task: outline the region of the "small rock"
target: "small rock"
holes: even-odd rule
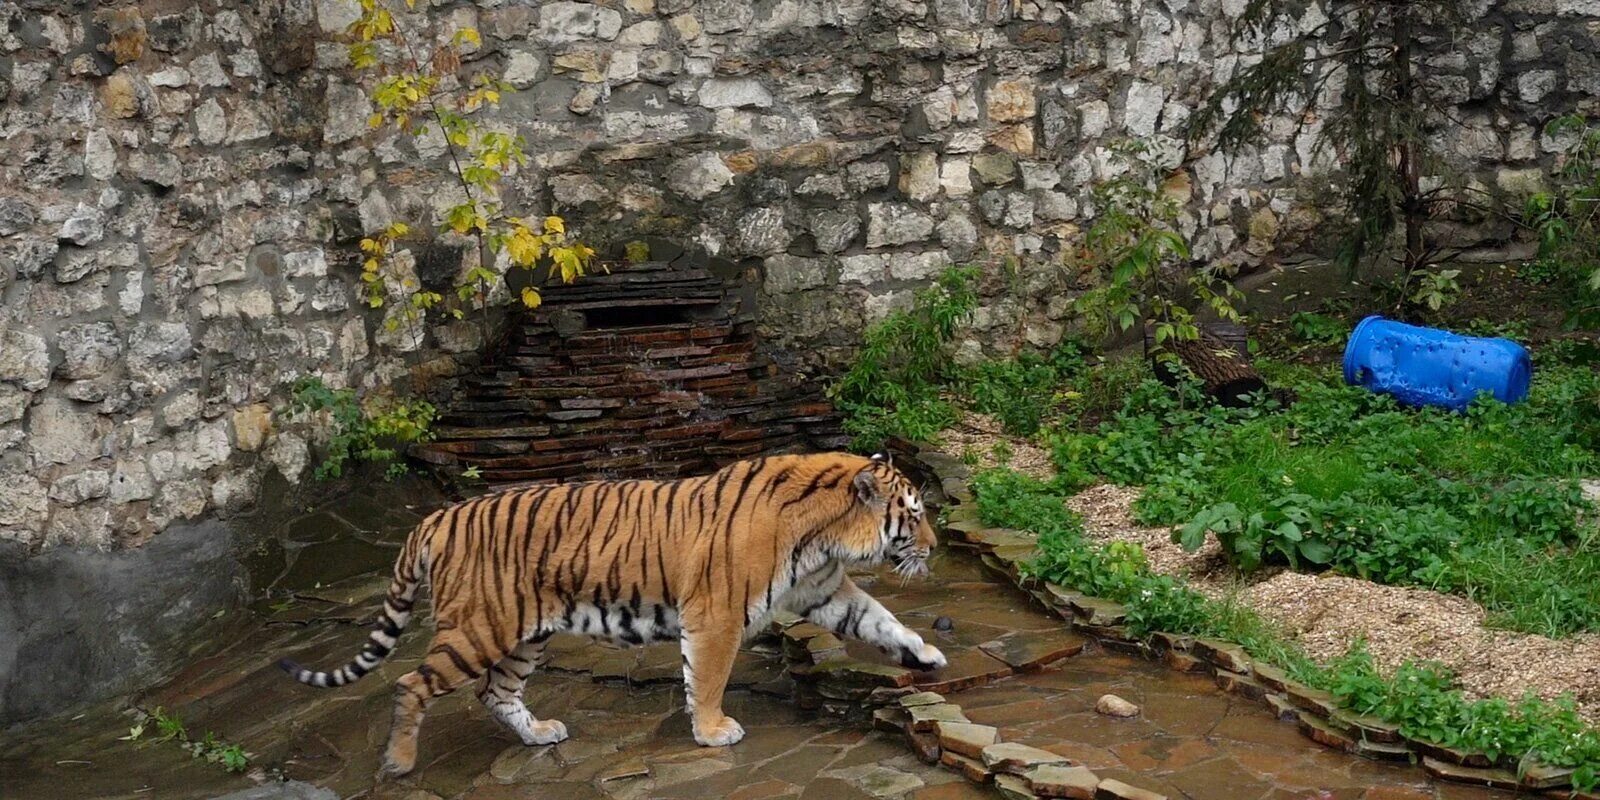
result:
[[[703,200],[733,182],[734,174],[716,153],[701,153],[675,162],[668,170],[666,176],[669,187],[680,194],[692,200]]]
[[[990,89],[987,95],[987,107],[989,119],[994,122],[1019,122],[1033,117],[1036,112],[1035,90],[1032,79],[1012,79],[998,81]]]
[[[868,223],[867,246],[871,248],[907,244],[928,239],[933,234],[934,222],[930,216],[908,205],[896,203],[873,203],[868,206]]]
[[[1012,181],[1016,175],[1016,166],[1014,158],[1004,153],[984,153],[973,157],[971,164],[973,170],[977,172],[980,179],[986,184],[992,186],[998,186]]]
[[[97,208],[80,202],[73,212],[63,223],[57,234],[59,240],[69,241],[80,246],[92,244],[104,238],[105,214]]]
[[[772,255],[783,251],[788,245],[792,237],[785,225],[785,219],[782,209],[778,207],[764,207],[751,210],[740,217],[737,229],[737,247],[741,253],[749,255]]]
[[[706,81],[700,88],[699,99],[702,106],[712,109],[748,107],[765,108],[770,107],[774,101],[771,93],[757,80],[750,78],[717,78]]]
[[[255,404],[234,411],[232,420],[236,443],[239,449],[245,451],[255,451],[261,448],[272,431],[271,408],[264,404]]]
[[[908,708],[911,718],[912,730],[927,732],[936,731],[939,723],[962,722],[969,722],[959,706],[946,703],[936,703],[928,705],[916,705]]]
[[[334,800],[339,796],[329,790],[299,781],[289,781],[281,783],[271,783],[219,796],[214,800]]]
[[[1027,783],[1025,779],[1012,775],[997,775],[994,781],[995,787],[1001,797],[1007,800],[1032,800],[1038,796]]]
[[[114,326],[107,322],[81,324],[67,328],[57,335],[57,342],[63,352],[63,362],[58,370],[62,377],[70,379],[86,379],[100,377],[117,362],[121,354],[121,344]]]
[[[941,695],[934,692],[920,692],[900,697],[899,704],[904,708],[910,708],[921,705],[931,705],[945,703],[945,698]]]
[[[1106,694],[1099,698],[1096,705],[1096,711],[1102,715],[1121,718],[1130,718],[1139,715],[1140,711],[1139,707],[1131,702],[1112,694]]]
[[[940,616],[933,622],[933,630],[941,632],[949,632],[953,630],[955,626],[953,620],[947,616]]]
[[[21,198],[12,197],[0,198],[0,236],[7,236],[25,230],[35,224],[37,220],[37,214],[32,204]]]
[[[838,253],[848,248],[860,230],[860,220],[855,214],[845,210],[825,209],[817,209],[809,212],[807,218],[807,226],[812,235],[817,250],[826,253]]]
[[[541,78],[543,73],[543,65],[537,55],[524,51],[514,51],[509,57],[502,77],[515,88],[525,89],[531,86]]]

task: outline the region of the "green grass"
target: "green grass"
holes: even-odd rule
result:
[[[145,741],[157,742],[176,742],[193,757],[214,764],[229,772],[243,772],[250,766],[250,754],[246,753],[240,745],[219,740],[213,732],[208,731],[198,740],[191,738],[185,726],[179,718],[159,707],[148,713],[139,710],[138,720],[120,740],[138,743],[154,727],[154,735]]]
[[[1063,504],[1076,485],[1068,476],[1044,481],[1000,468],[980,473],[974,481],[979,516],[985,524],[1036,532],[1041,555],[1023,568],[1026,574],[1125,605],[1128,627],[1136,636],[1160,632],[1216,638],[1240,644],[1254,658],[1285,670],[1292,679],[1331,692],[1342,707],[1395,723],[1405,735],[1453,748],[1483,752],[1502,765],[1519,769],[1533,762],[1572,769],[1573,786],[1586,792],[1600,786],[1600,732],[1580,719],[1570,696],[1551,702],[1528,696],[1514,702],[1499,698],[1469,700],[1455,685],[1447,669],[1430,662],[1406,662],[1391,677],[1381,674],[1361,642],[1354,642],[1345,656],[1329,664],[1318,664],[1264,617],[1232,601],[1208,599],[1172,577],[1152,572],[1139,545],[1118,541],[1102,547],[1083,538],[1081,520]]]
[[[1280,377],[1295,378],[1300,401],[1285,409],[1220,410],[1146,380],[1127,394],[1121,410],[1089,432],[1061,424],[1049,437],[1061,473],[1080,485],[1100,479],[1146,487],[1134,509],[1144,524],[1181,526],[1179,539],[1191,548],[1216,535],[1228,557],[1245,572],[1276,562],[1302,569],[1330,569],[1380,582],[1428,587],[1469,596],[1489,610],[1496,624],[1555,637],[1600,627],[1600,544],[1577,479],[1600,472],[1595,450],[1600,434],[1600,380],[1587,368],[1543,368],[1528,402],[1512,406],[1484,401],[1465,414],[1401,408],[1386,398],[1339,384],[1332,374],[1286,369]]]
[[[1063,488],[1105,480],[1145,488],[1134,509],[1145,524],[1176,526],[1181,543],[1193,549],[1214,535],[1236,567],[1246,572],[1277,563],[1304,570],[1329,570],[1390,584],[1426,587],[1471,598],[1489,611],[1491,624],[1556,637],[1600,629],[1600,539],[1577,481],[1600,472],[1600,376],[1583,362],[1581,348],[1559,342],[1535,353],[1538,368],[1530,399],[1513,406],[1481,401],[1465,413],[1400,407],[1389,398],[1343,384],[1335,368],[1257,359],[1271,386],[1291,389],[1298,399],[1287,407],[1221,409],[1205,401],[1193,386],[1174,390],[1154,380],[1142,358],[1092,362],[1072,340],[1047,355],[1026,354],[969,366],[955,365],[948,352],[955,335],[976,306],[975,269],[954,267],[918,294],[912,308],[891,315],[870,330],[856,365],[831,390],[859,449],[876,449],[890,436],[927,442],[958,420],[962,409],[994,415],[1011,436],[1031,438],[1051,448]],[[1335,317],[1305,313],[1292,322],[1299,336],[1311,341],[1335,341],[1344,334]]]

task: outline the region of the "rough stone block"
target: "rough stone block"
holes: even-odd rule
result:
[[[1031,800],[1038,797],[1025,779],[1014,775],[996,775],[995,780],[995,786],[1001,796],[1010,800]]]
[[[1097,787],[1094,796],[1095,800],[1166,800],[1166,796],[1158,793],[1138,788],[1114,779],[1104,779]]]
[[[939,762],[943,765],[957,772],[973,783],[984,784],[989,782],[993,776],[980,760],[945,749],[940,753]]]
[[[1086,767],[1078,766],[1041,765],[1025,771],[1022,776],[1026,779],[1035,795],[1050,798],[1066,798],[1070,800],[1092,800],[1100,779]]]
[[[1035,767],[1048,765],[1063,766],[1071,766],[1070,759],[1048,751],[1023,744],[1003,742],[983,748],[982,759],[985,765],[994,771],[1021,775]]]
[[[907,710],[911,719],[911,726],[914,731],[933,733],[937,731],[939,723],[958,722],[970,722],[958,706],[946,703],[910,706]]]
[[[953,752],[974,759],[981,758],[983,749],[999,742],[998,730],[991,726],[960,722],[937,722],[936,727],[941,747],[948,752]]]

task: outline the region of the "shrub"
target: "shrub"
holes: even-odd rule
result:
[[[1047,437],[1063,481],[1080,486],[1099,479],[1146,487],[1134,510],[1142,523],[1179,526],[1174,539],[1193,549],[1214,533],[1229,558],[1245,572],[1273,562],[1303,569],[1331,569],[1380,582],[1431,587],[1476,598],[1503,624],[1552,636],[1600,627],[1600,592],[1593,588],[1598,557],[1583,517],[1591,512],[1576,482],[1598,465],[1595,455],[1597,376],[1588,369],[1542,368],[1529,401],[1513,406],[1481,401],[1463,415],[1441,410],[1401,408],[1388,398],[1336,383],[1328,374],[1297,386],[1300,402],[1276,414],[1256,409],[1222,410],[1198,404],[1149,380],[1134,389],[1114,416],[1090,432],[1057,429]]]
[[[318,479],[340,477],[347,461],[353,460],[387,464],[390,477],[404,472],[404,464],[398,461],[398,447],[411,442],[423,441],[431,436],[430,428],[436,416],[436,408],[427,401],[396,399],[363,407],[352,389],[332,390],[320,378],[308,377],[295,382],[289,407],[291,413],[327,412],[332,425],[326,454],[314,472]]]
[[[955,408],[941,396],[941,387],[955,374],[947,348],[959,324],[970,316],[978,301],[972,286],[979,273],[974,267],[952,267],[939,276],[934,284],[917,292],[911,309],[891,313],[866,331],[864,345],[849,371],[828,392],[846,418],[845,426],[859,448],[874,449],[887,437],[898,436],[914,440],[930,440],[956,420]]]
[[[1044,419],[1066,399],[1059,387],[1079,376],[1085,367],[1084,348],[1076,340],[1067,339],[1047,356],[1025,353],[1008,360],[986,361],[968,370],[960,382],[962,393],[975,411],[996,416],[1006,433],[1027,437],[1037,433]]]

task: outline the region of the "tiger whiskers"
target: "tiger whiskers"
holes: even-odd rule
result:
[[[925,560],[914,558],[908,558],[897,562],[892,571],[899,576],[901,587],[907,585],[912,578],[929,574],[929,569]]]

